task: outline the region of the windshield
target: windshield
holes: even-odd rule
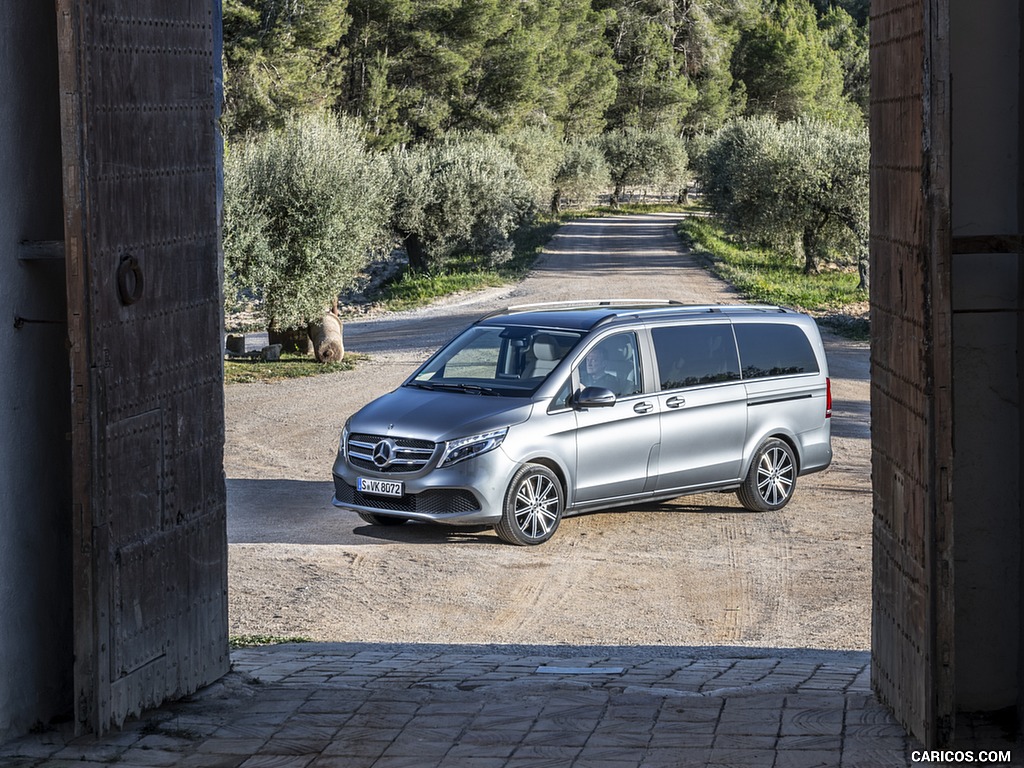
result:
[[[568,331],[519,326],[487,326],[472,326],[443,348],[414,375],[407,386],[506,396],[531,396],[547,376],[580,340],[582,334]]]

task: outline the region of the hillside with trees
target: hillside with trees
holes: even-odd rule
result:
[[[737,236],[787,249],[811,271],[825,261],[863,262],[866,234],[868,53],[866,0],[379,0],[224,0],[225,254],[230,291],[247,291],[267,304],[269,324],[295,329],[324,311],[365,262],[402,244],[412,270],[435,272],[507,260],[512,233],[536,213],[610,196],[613,202],[635,190],[682,198],[692,182],[707,188],[711,209]]]

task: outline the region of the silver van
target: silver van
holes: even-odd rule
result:
[[[574,302],[509,308],[478,320],[428,359],[400,387],[366,405],[345,423],[334,468],[335,504],[378,526],[417,520],[454,524],[492,524],[501,540],[520,545],[537,545],[552,537],[563,515],[708,491],[735,491],[744,508],[756,511],[779,510],[791,500],[798,476],[825,469],[831,463],[831,391],[824,350],[815,322],[804,314],[773,306],[689,306],[671,302]]]

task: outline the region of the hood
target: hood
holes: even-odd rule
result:
[[[351,418],[350,432],[412,438],[439,442],[464,437],[523,422],[529,417],[534,403],[528,398],[515,398],[453,392],[433,391],[411,387],[401,387],[365,405]]]

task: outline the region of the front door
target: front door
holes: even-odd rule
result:
[[[615,405],[587,408],[576,406],[577,442],[576,504],[615,499],[642,494],[646,489],[651,466],[656,461],[660,430],[657,401],[644,393],[636,334],[629,332],[606,337],[587,349],[573,375],[577,397],[587,387],[606,389],[616,396]]]

